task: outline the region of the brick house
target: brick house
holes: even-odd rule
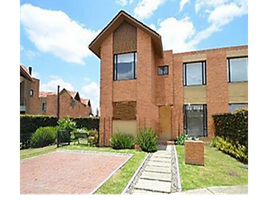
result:
[[[171,50],[163,51],[161,36],[156,32],[124,11],[120,11],[92,42],[88,47],[101,60],[100,69],[101,73],[100,82],[100,146],[109,146],[109,139],[114,132],[123,132],[135,135],[137,129],[145,126],[153,128],[157,132],[159,140],[171,140],[183,133],[196,137],[204,137],[210,140],[214,135],[214,127],[212,115],[218,113],[225,113],[233,110],[238,107],[247,106],[248,100],[248,46],[239,46],[180,53],[175,53]]]
[[[20,64],[20,113],[23,114],[38,114],[39,99],[39,79],[32,77],[32,69],[30,66],[28,70],[24,65]]]
[[[39,79],[34,78],[32,75],[32,68],[27,69],[24,65],[20,64],[20,113],[23,114],[44,115],[48,115],[57,116],[57,94],[54,92],[39,92]],[[77,91],[70,91],[64,88],[59,94],[60,98],[60,118],[68,116],[75,118],[82,117],[82,118],[90,116],[92,112],[91,108],[90,99],[82,99]]]
[[[68,116],[74,118],[83,117],[81,118],[88,117],[91,115],[91,109],[90,100],[88,99],[83,99],[79,96],[79,92],[75,91],[70,91],[64,88],[59,94],[60,98],[60,118]],[[57,94],[53,92],[40,92],[39,97],[40,102],[39,113],[43,115],[48,115],[57,116]]]

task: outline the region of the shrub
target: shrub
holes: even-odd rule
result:
[[[58,127],[39,127],[32,136],[31,139],[30,144],[32,148],[44,147],[45,146],[52,144],[54,144],[56,140],[57,135]]]
[[[32,134],[40,127],[53,126],[57,126],[57,121],[59,120],[55,117],[50,116],[34,115],[20,115],[20,141],[22,144],[22,148],[27,148],[30,146],[30,142]]]
[[[247,108],[241,108],[232,113],[229,113],[213,115],[214,122],[215,126],[215,136],[224,137],[222,138],[227,138],[234,144],[238,143],[246,147],[247,149],[248,145],[248,112]]]
[[[89,137],[89,142],[90,146],[98,146],[99,142],[99,134],[97,130],[95,128],[94,130],[90,130],[88,131]]]
[[[222,137],[218,137],[213,138],[211,142],[211,144],[212,146],[217,148],[225,153],[234,157],[242,162],[247,163],[248,161],[248,150],[245,146],[238,143],[235,144],[228,139],[229,138],[225,139]]]
[[[76,122],[75,122],[71,119],[69,117],[65,117],[63,118],[62,118],[57,122],[59,126],[60,130],[73,131],[76,129]]]
[[[175,144],[178,145],[176,144],[180,145],[184,145],[185,144],[185,140],[187,140],[189,138],[187,134],[183,134],[179,136],[175,139]]]
[[[134,137],[130,135],[123,133],[116,133],[114,134],[113,134],[110,140],[111,145],[113,149],[132,149],[134,147],[135,141]]]
[[[143,151],[149,152],[153,152],[157,151],[157,136],[155,132],[150,128],[143,128],[139,130],[137,136],[137,143]]]

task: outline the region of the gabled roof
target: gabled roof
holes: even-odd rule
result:
[[[86,106],[92,106],[90,104],[90,100],[88,99],[84,99],[80,98],[82,104]]]
[[[88,47],[94,54],[100,58],[100,47],[102,42],[113,32],[125,21],[135,27],[140,29],[146,33],[151,36],[155,52],[157,54],[161,57],[163,56],[163,50],[161,36],[155,31],[141,22],[136,19],[124,11],[122,9],[110,22],[98,35],[89,45]]]
[[[41,91],[40,93],[39,91],[39,97],[47,97],[49,95],[56,95],[56,93],[54,92],[45,92]]]
[[[22,76],[30,81],[34,82],[32,81],[34,81],[32,77],[29,73],[27,69],[24,65],[20,64],[20,76]]]
[[[64,90],[65,91],[72,97],[72,99],[76,99],[76,100],[80,101],[80,97],[78,92],[76,91],[70,91],[64,88],[65,89],[61,89],[63,90],[59,93],[62,94]]]

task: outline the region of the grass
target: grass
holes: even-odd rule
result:
[[[184,146],[178,145],[176,147],[178,158],[180,174],[182,189],[185,190],[200,188],[215,186],[220,186],[243,185],[248,185],[248,170],[244,168],[246,165],[227,155],[212,147],[205,145],[205,166],[198,166],[185,164],[184,159],[185,159],[184,154]]]
[[[97,190],[95,194],[121,194],[124,189],[136,171],[137,169],[144,159],[146,155],[146,153],[141,151],[133,150],[115,150],[111,148],[91,147],[85,144],[75,145],[71,144],[70,146],[64,146],[57,149],[77,150],[90,151],[104,152],[123,153],[133,154],[132,158],[120,169],[107,181],[102,185],[102,187]],[[21,160],[52,152],[57,150],[56,145],[52,145],[54,146],[43,147],[45,148],[29,149],[21,150],[20,153],[20,158]]]

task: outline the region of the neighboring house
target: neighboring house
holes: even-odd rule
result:
[[[248,45],[205,50],[182,53],[173,53],[172,50],[163,51],[161,35],[123,11],[120,11],[112,20],[89,45],[89,49],[101,60],[100,95],[100,145],[109,145],[109,139],[114,132],[122,132],[135,135],[136,130],[145,126],[153,128],[157,133],[160,140],[171,140],[184,133],[197,137],[204,137],[211,139],[214,135],[214,127],[212,115],[219,113],[225,113],[234,110],[234,108],[246,106],[248,102]]]
[[[38,96],[39,98],[39,79],[32,77],[32,69],[30,66],[28,71],[27,69],[24,65],[20,64],[20,113],[23,114],[38,114],[38,109],[39,101]]]
[[[59,94],[60,100],[60,118],[68,116],[71,117],[76,118],[80,117],[85,118],[83,117],[88,117],[93,114],[91,114],[91,109],[90,100],[86,99],[82,99],[79,95],[79,92],[75,91],[70,91],[64,88]],[[57,116],[57,94],[53,92],[40,92],[39,96],[40,104],[40,111],[39,109],[40,114],[47,115]]]
[[[39,79],[32,77],[32,69],[30,66],[28,71],[24,65],[20,64],[20,113],[23,114],[44,115],[48,115],[57,116],[57,94],[54,92],[39,92]],[[65,89],[62,89],[59,95],[60,97],[60,118],[68,116],[74,118],[83,117],[81,118],[92,116],[91,110],[90,99],[84,99],[80,98],[78,91],[69,91]]]

